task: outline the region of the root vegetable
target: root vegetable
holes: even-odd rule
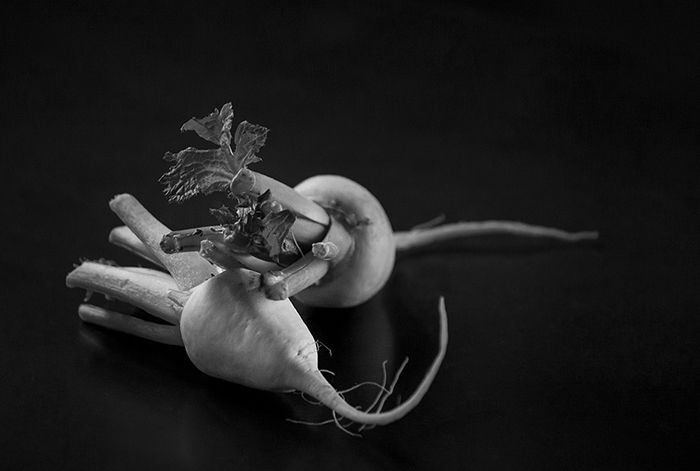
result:
[[[280,391],[297,390],[313,397],[338,414],[354,422],[365,424],[387,424],[401,418],[420,402],[434,378],[444,357],[447,344],[447,324],[444,301],[440,300],[440,351],[417,390],[408,400],[393,410],[377,413],[359,411],[347,403],[328,382],[318,369],[318,358],[315,340],[289,300],[271,301],[261,292],[250,287],[256,273],[241,269],[226,271],[196,288],[183,308],[180,324],[183,342],[190,358],[200,370],[210,375],[255,388]]]
[[[268,298],[279,300],[294,296],[308,305],[335,307],[355,306],[374,296],[384,285],[392,272],[396,252],[430,246],[442,241],[486,234],[513,234],[531,237],[546,237],[566,242],[574,242],[597,239],[599,233],[592,231],[570,233],[562,230],[509,221],[466,222],[394,233],[386,213],[376,198],[364,187],[346,178],[333,175],[322,175],[308,178],[293,189],[274,179],[248,169],[247,165],[258,160],[257,155],[267,136],[267,129],[242,122],[231,140],[230,129],[233,112],[230,103],[206,118],[189,120],[182,128],[195,130],[201,137],[220,145],[219,149],[200,151],[188,148],[175,155],[166,153],[166,158],[175,163],[161,179],[166,185],[166,193],[172,201],[181,201],[196,194],[227,190],[237,201],[236,207],[212,210],[221,222],[220,226],[174,231],[163,238],[161,246],[168,254],[199,250],[201,240],[208,240],[228,247],[231,256],[243,265],[263,273],[262,284]]]
[[[447,344],[447,323],[444,299],[440,298],[440,341],[439,352],[416,391],[402,404],[386,412],[362,411],[348,404],[319,371],[316,341],[289,300],[271,301],[254,288],[258,274],[245,269],[227,270],[193,289],[181,308],[163,290],[172,291],[175,287],[174,280],[168,285],[157,277],[148,275],[135,279],[133,270],[91,262],[84,262],[67,276],[66,285],[97,291],[131,303],[174,324],[161,325],[88,304],[80,305],[79,314],[84,321],[162,343],[184,346],[188,356],[197,368],[208,375],[253,388],[280,392],[299,391],[315,399],[338,415],[358,424],[386,425],[403,417],[419,404],[435,377],[445,355]]]
[[[260,288],[261,274],[233,265],[227,252],[213,241],[203,241],[203,252],[225,265],[231,263],[223,272],[214,275],[203,268],[212,266],[196,253],[189,253],[176,264],[165,262],[170,257],[162,252],[157,241],[164,227],[130,195],[118,195],[110,204],[131,229],[138,232],[138,243],[128,235],[121,237],[122,245],[138,245],[138,252],[163,263],[170,272],[191,281],[198,276],[205,279],[188,290],[180,289],[183,283],[163,272],[139,267],[122,267],[96,262],[83,262],[66,277],[66,285],[101,293],[141,308],[168,323],[158,324],[88,304],[80,305],[79,314],[84,321],[162,343],[184,346],[188,356],[197,368],[208,375],[253,388],[274,391],[301,391],[332,410],[335,417],[340,416],[358,424],[371,425],[384,425],[400,419],[418,405],[433,381],[445,355],[447,344],[447,320],[443,298],[439,301],[440,328],[438,353],[424,378],[416,390],[406,401],[389,411],[382,411],[382,407],[392,388],[383,391],[371,407],[363,411],[348,404],[326,379],[318,368],[317,343],[289,299],[271,301]]]
[[[326,235],[325,242],[334,244],[343,255],[324,261],[328,269],[321,282],[312,284],[296,293],[296,297],[306,304],[318,306],[354,306],[366,301],[382,288],[391,274],[394,266],[396,249],[391,224],[381,204],[369,191],[354,181],[336,175],[323,175],[309,178],[295,187],[297,192],[324,207],[332,214],[331,218],[333,227]]]

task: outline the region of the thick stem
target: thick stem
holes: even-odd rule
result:
[[[124,270],[129,271],[134,273],[146,275],[155,277],[167,283],[175,289],[177,288],[177,284],[170,274],[165,272],[158,270],[142,267],[118,267]]]
[[[424,378],[416,390],[405,402],[391,410],[377,413],[365,412],[356,409],[347,403],[327,381],[318,370],[314,373],[303,391],[312,396],[338,414],[357,423],[375,425],[385,425],[400,419],[418,405],[428,390],[434,379],[445,355],[448,339],[447,317],[443,298],[441,297],[439,302],[440,322],[440,344],[438,353]]]
[[[149,340],[171,345],[184,346],[179,328],[175,326],[170,326],[157,324],[139,319],[134,317],[88,304],[81,304],[78,311],[79,316],[83,321],[143,338]]]
[[[263,274],[262,283],[266,296],[272,300],[279,300],[286,299],[321,281],[331,268],[342,261],[353,248],[354,241],[350,234],[341,223],[332,218],[330,226],[323,241],[312,244],[311,250],[298,260],[281,270],[273,270]]]
[[[238,194],[250,191],[258,194],[262,194],[269,189],[271,193],[271,199],[278,202],[286,209],[291,211],[297,215],[297,219],[292,227],[292,231],[297,241],[303,245],[308,245],[321,240],[324,236],[330,223],[329,216],[324,208],[311,200],[303,196],[287,185],[267,176],[244,168],[231,183],[231,193]]]
[[[160,247],[163,252],[167,254],[174,254],[182,252],[195,252],[200,250],[200,245],[202,241],[223,242],[224,238],[224,228],[221,226],[206,226],[197,228],[176,230],[168,233],[163,236],[160,242]]]
[[[473,236],[502,234],[532,237],[541,237],[550,238],[566,242],[578,242],[598,239],[599,235],[597,231],[567,232],[559,229],[533,225],[512,221],[481,221],[479,222],[464,222],[449,224],[431,228],[397,232],[394,233],[397,251],[404,251],[421,248],[442,242],[456,240]]]
[[[229,259],[228,264],[232,263],[234,257],[240,265],[257,272],[262,273],[267,271],[279,269],[279,265],[273,262],[260,259],[247,253],[233,251],[221,241],[224,241],[223,232],[218,231],[220,226],[209,226],[201,228],[181,230],[173,231],[163,237],[161,243],[161,247],[165,253],[169,253],[191,252],[198,251],[204,258],[208,258],[201,253],[201,243],[213,243],[217,250],[221,250],[226,252],[225,257]],[[220,264],[214,260],[210,260],[223,268],[228,268]]]
[[[127,250],[141,257],[162,268],[165,268],[159,260],[127,226],[118,226],[111,230],[108,238],[109,242]]]
[[[84,262],[68,274],[66,278],[66,285],[71,288],[75,287],[104,294],[142,309],[153,315],[173,324],[179,323],[181,307],[168,298],[168,291],[179,288],[173,281],[169,282],[159,277],[113,266],[92,262]]]
[[[260,273],[262,273],[273,270],[279,270],[279,265],[273,262],[268,261],[260,259],[254,256],[248,254],[244,254],[234,253],[234,255],[240,263],[250,270]]]
[[[200,244],[200,248],[199,252],[201,256],[208,260],[209,260],[222,268],[229,270],[241,268],[246,268],[237,258],[235,255],[224,243],[210,240],[203,240]]]
[[[187,290],[205,281],[216,274],[210,263],[205,260],[196,253],[187,253],[168,255],[163,252],[160,247],[160,242],[163,236],[171,231],[145,209],[134,197],[128,194],[122,194],[114,197],[110,202],[110,207],[167,269],[176,281],[180,289]]]
[[[262,283],[266,297],[272,300],[284,300],[294,295],[319,281],[328,271],[330,267],[330,262],[316,257],[313,252],[309,252],[300,259],[282,270],[274,271],[269,271],[263,274],[262,279]]]

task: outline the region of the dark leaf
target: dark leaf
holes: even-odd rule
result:
[[[167,173],[160,178],[160,182],[166,185],[165,192],[171,202],[181,202],[200,193],[207,194],[216,191],[227,191],[231,181],[239,172],[249,164],[260,160],[256,154],[265,143],[268,131],[265,127],[244,122],[240,123],[235,132],[235,151],[231,151],[231,131],[233,112],[231,103],[226,103],[219,112],[216,108],[213,113],[203,118],[192,118],[182,126],[181,131],[195,131],[201,138],[218,145],[219,149],[199,150],[190,147],[176,154],[166,153],[165,159],[174,163]]]
[[[170,202],[182,202],[200,193],[207,194],[217,191],[225,191],[234,175],[229,168],[225,154],[221,149],[199,150],[190,147],[175,154],[169,152],[165,154],[165,160],[173,162],[173,166],[158,180],[166,186],[164,192]]]
[[[250,164],[261,160],[257,155],[261,147],[265,144],[268,132],[268,128],[243,121],[238,126],[235,133],[234,138],[235,149],[230,162],[231,166],[236,172]]]
[[[264,219],[261,233],[268,247],[270,257],[275,260],[279,260],[280,255],[288,251],[288,247],[284,243],[296,218],[294,214],[289,210],[285,210],[280,212],[268,214]]]
[[[259,195],[256,199],[256,206],[259,207],[271,198],[271,191],[272,190],[268,189],[266,191]]]
[[[252,255],[264,260],[272,261],[286,265],[298,258],[299,254],[296,245],[290,238],[290,230],[296,219],[295,215],[287,210],[270,211],[280,205],[272,205],[271,192],[267,191],[260,195],[250,192],[236,195],[237,204],[235,208],[235,213],[225,206],[211,210],[220,223],[225,224],[236,238],[228,238],[227,243],[236,245],[235,249],[240,250],[242,241],[247,245],[246,250]]]
[[[230,209],[227,206],[223,205],[219,208],[211,208],[210,212],[217,220],[221,225],[232,225],[239,221],[240,217],[236,214],[232,213]]]
[[[195,131],[200,137],[220,146],[230,146],[233,111],[231,103],[226,103],[221,110],[215,109],[209,116],[202,118],[192,118],[181,127],[181,131]]]

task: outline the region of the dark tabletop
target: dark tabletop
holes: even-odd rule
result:
[[[5,11],[2,33],[3,233],[3,326],[0,332],[0,453],[8,468],[129,469],[676,469],[698,438],[700,308],[699,113],[697,8],[612,6],[605,2],[466,2],[387,2],[382,5],[323,6],[321,2],[275,7],[275,2],[231,2],[131,7],[16,7]],[[162,154],[202,142],[178,127],[191,116],[202,116],[231,100],[237,117],[272,129],[255,169],[290,184],[322,172],[344,175],[366,185],[383,204],[395,229],[405,229],[444,213],[448,221],[507,219],[574,230],[599,229],[600,243],[568,246],[506,237],[482,237],[399,258],[389,284],[372,300],[352,310],[299,308],[312,331],[334,354],[320,353],[321,367],[332,370],[337,388],[381,378],[384,359],[391,374],[406,355],[410,360],[395,393],[406,399],[437,352],[437,298],[446,296],[450,340],[445,361],[423,402],[401,421],[352,438],[333,426],[312,427],[289,423],[286,418],[320,421],[330,414],[295,395],[256,391],[208,377],[196,370],[180,347],[168,347],[83,324],[76,314],[84,293],[64,287],[65,275],[79,259],[104,257],[131,266],[141,261],[107,242],[107,233],[120,222],[106,206],[113,194],[129,191],[171,228],[212,223],[206,209],[221,202],[221,194],[169,206],[156,179],[167,169]],[[347,393],[352,403],[367,404],[374,390]]]

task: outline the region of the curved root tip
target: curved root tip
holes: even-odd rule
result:
[[[447,316],[444,297],[441,296],[438,303],[440,318],[440,333],[439,350],[428,371],[414,393],[402,404],[386,412],[382,412],[382,408],[394,389],[400,375],[407,363],[407,358],[402,363],[388,388],[383,387],[378,396],[366,411],[358,410],[347,403],[342,397],[342,393],[335,390],[319,371],[309,379],[305,392],[317,399],[324,405],[332,410],[337,425],[346,432],[354,434],[337,420],[336,415],[343,417],[353,423],[362,424],[360,431],[374,425],[385,425],[400,419],[410,412],[419,404],[431,385],[444,359],[448,342],[448,335]]]

